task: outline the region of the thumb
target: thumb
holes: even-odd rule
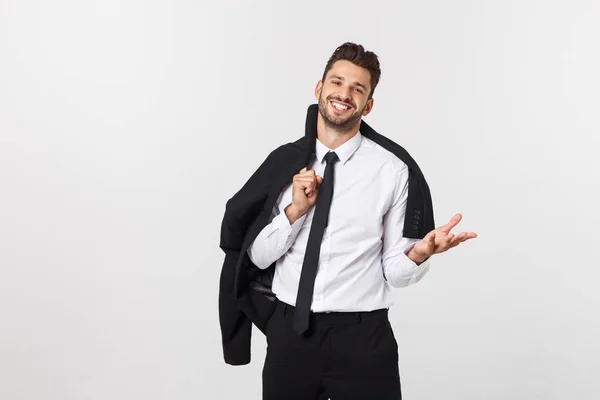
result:
[[[316,177],[318,184],[321,184],[323,180],[324,179],[320,176],[318,176]]]
[[[436,244],[435,243],[435,232],[432,232],[428,239],[428,243],[432,245]]]
[[[305,167],[301,169],[300,172],[301,173],[305,172],[307,169],[306,167]]]

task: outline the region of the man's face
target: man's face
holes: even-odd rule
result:
[[[328,72],[324,81],[319,81],[315,90],[315,95],[319,101],[319,110],[326,124],[337,131],[344,132],[351,130],[360,120],[363,115],[367,115],[371,110],[373,103],[373,99],[367,99],[370,92],[370,74],[368,70],[345,60],[341,60],[336,62]]]

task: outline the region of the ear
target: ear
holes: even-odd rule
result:
[[[367,116],[371,111],[373,107],[374,103],[374,98],[372,98],[368,100],[362,115],[365,116]]]
[[[324,83],[320,80],[319,79],[315,88],[314,93],[317,100],[319,100],[323,84]]]

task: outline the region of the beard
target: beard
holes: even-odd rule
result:
[[[330,100],[340,101],[354,106],[353,101],[345,101],[335,96],[330,96],[325,99],[321,97],[319,98],[318,107],[319,111],[324,120],[325,124],[330,128],[340,133],[344,133],[350,131],[362,117],[362,114],[365,109],[367,104],[360,110],[353,106],[354,112],[346,116],[338,116],[329,112],[328,106]]]

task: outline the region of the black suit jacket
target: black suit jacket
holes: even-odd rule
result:
[[[242,365],[250,363],[251,335],[253,322],[264,333],[267,321],[274,309],[275,297],[271,290],[275,263],[265,270],[261,270],[252,263],[247,254],[247,249],[259,233],[269,222],[271,212],[282,190],[302,168],[308,167],[316,142],[318,106],[314,103],[308,107],[305,136],[293,142],[285,144],[272,151],[239,191],[227,201],[221,227],[220,248],[226,253],[220,277],[219,298],[219,314],[225,363],[232,365]],[[393,153],[407,165],[409,170],[408,198],[403,233],[404,237],[421,239],[434,228],[433,207],[429,187],[419,167],[406,150],[391,140],[377,133],[365,122],[361,120],[360,133]]]

